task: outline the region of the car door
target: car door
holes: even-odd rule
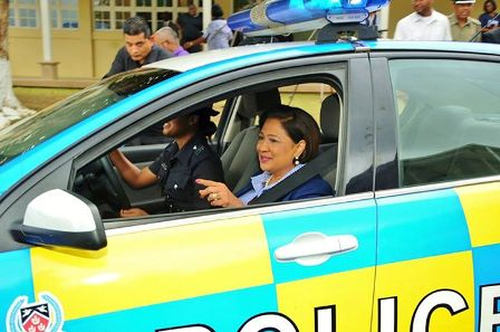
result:
[[[500,181],[500,86],[493,81],[500,72],[499,56],[475,56],[440,53],[401,55],[372,54],[374,80],[381,88],[375,99],[375,111],[377,122],[377,191],[378,247],[375,297],[378,303],[374,315],[373,331],[494,331],[499,321],[498,306],[500,271],[494,262],[500,251],[500,229],[497,221],[499,217]]]
[[[20,271],[2,285],[0,314],[4,317],[8,331],[14,331],[24,323],[23,313],[46,320],[46,325],[56,331],[61,328],[70,331],[164,331],[234,331],[258,331],[265,330],[290,331],[325,331],[349,330],[366,331],[370,330],[375,275],[376,213],[373,191],[373,131],[369,69],[366,54],[344,55],[339,61],[345,67],[343,86],[346,105],[342,119],[337,188],[339,196],[224,212],[220,211],[155,216],[129,221],[114,221],[106,224],[107,247],[97,252],[64,248],[34,247],[0,253],[1,272]],[[269,74],[275,79],[280,75],[328,71],[326,64],[317,65],[318,59],[308,59],[292,63],[274,64]],[[296,67],[287,71],[279,66]],[[205,86],[214,86],[213,82],[206,81]],[[243,73],[231,73],[244,78]]]

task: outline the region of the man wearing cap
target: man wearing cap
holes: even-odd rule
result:
[[[474,41],[481,41],[481,35],[480,33],[481,29],[481,25],[480,21],[470,17],[471,12],[475,3],[475,0],[451,0],[453,4],[454,13],[448,16],[450,23],[451,32],[453,41],[470,41],[474,37],[476,37]]]
[[[111,160],[124,180],[133,188],[142,188],[158,183],[165,198],[164,206],[159,211],[146,211],[140,208],[133,208],[120,211],[120,217],[134,217],[157,213],[170,213],[211,208],[210,203],[200,197],[199,190],[205,188],[195,182],[197,178],[208,178],[213,181],[224,182],[224,177],[220,157],[210,148],[207,139],[216,132],[216,125],[210,121],[210,116],[219,114],[210,108],[202,108],[186,115],[182,115],[170,120],[163,125],[163,134],[174,139],[164,150],[150,166],[140,169],[130,162],[121,151],[115,150],[110,153]]]
[[[438,12],[433,9],[433,0],[412,0],[413,6],[415,12],[405,17],[398,22],[395,33],[394,38],[396,40],[425,41],[448,41],[452,40],[448,18],[444,15]]]

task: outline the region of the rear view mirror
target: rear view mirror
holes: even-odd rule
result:
[[[63,190],[55,189],[46,192],[38,196],[28,204],[22,223],[15,232],[15,236],[18,241],[45,246],[62,246],[81,249],[94,250],[98,250],[105,247],[107,243],[105,232],[97,207],[91,202],[84,198]]]

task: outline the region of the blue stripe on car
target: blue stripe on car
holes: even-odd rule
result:
[[[114,331],[121,331],[148,332],[166,328],[197,324],[207,325],[216,331],[235,331],[236,327],[240,326],[250,317],[265,312],[274,312],[278,311],[275,287],[273,284],[210,295],[154,305],[67,321],[63,324],[66,331],[79,331],[108,332],[111,326]],[[141,322],[141,328],[136,327],[133,322]],[[126,292],[123,296],[127,296]]]
[[[2,280],[0,284],[0,317],[4,320],[7,316],[7,311],[16,298],[20,296],[27,296],[30,303],[36,301],[34,294],[31,266],[30,251],[29,249],[24,249],[13,251],[0,253],[0,276]]]
[[[500,244],[496,244],[480,247],[476,247],[472,249],[474,269],[475,291],[475,323],[478,327],[479,310],[481,301],[480,296],[480,287],[483,286],[498,284],[500,279],[500,265],[498,262],[500,255]],[[496,306],[500,312],[500,303],[496,302]]]
[[[298,280],[340,272],[353,270],[375,265],[375,206],[373,200],[360,201],[343,203],[321,207],[296,210],[271,214],[262,215],[271,256],[271,261],[274,279],[276,283],[280,283]],[[305,267],[294,262],[280,262],[276,260],[274,253],[280,247],[292,243],[297,236],[311,232],[320,232],[327,236],[344,235],[353,235],[357,238],[359,246],[356,250],[332,257],[322,265]]]
[[[467,224],[459,198],[455,191],[451,190],[436,191],[403,195],[377,199],[378,206],[379,240],[378,264],[384,264],[469,250],[471,246]]]

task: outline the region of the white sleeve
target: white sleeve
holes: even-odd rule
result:
[[[213,31],[213,26],[212,21],[203,32],[203,33],[202,37],[206,40],[207,40],[209,36]]]
[[[446,41],[452,41],[451,28],[450,22],[449,21],[447,17],[446,18],[445,26],[444,39]]]
[[[397,23],[397,24],[394,35],[394,40],[404,40],[404,28],[402,23],[401,20]]]
[[[233,36],[233,33],[231,29],[227,26],[226,25],[226,30],[225,32],[228,40],[232,40]]]

